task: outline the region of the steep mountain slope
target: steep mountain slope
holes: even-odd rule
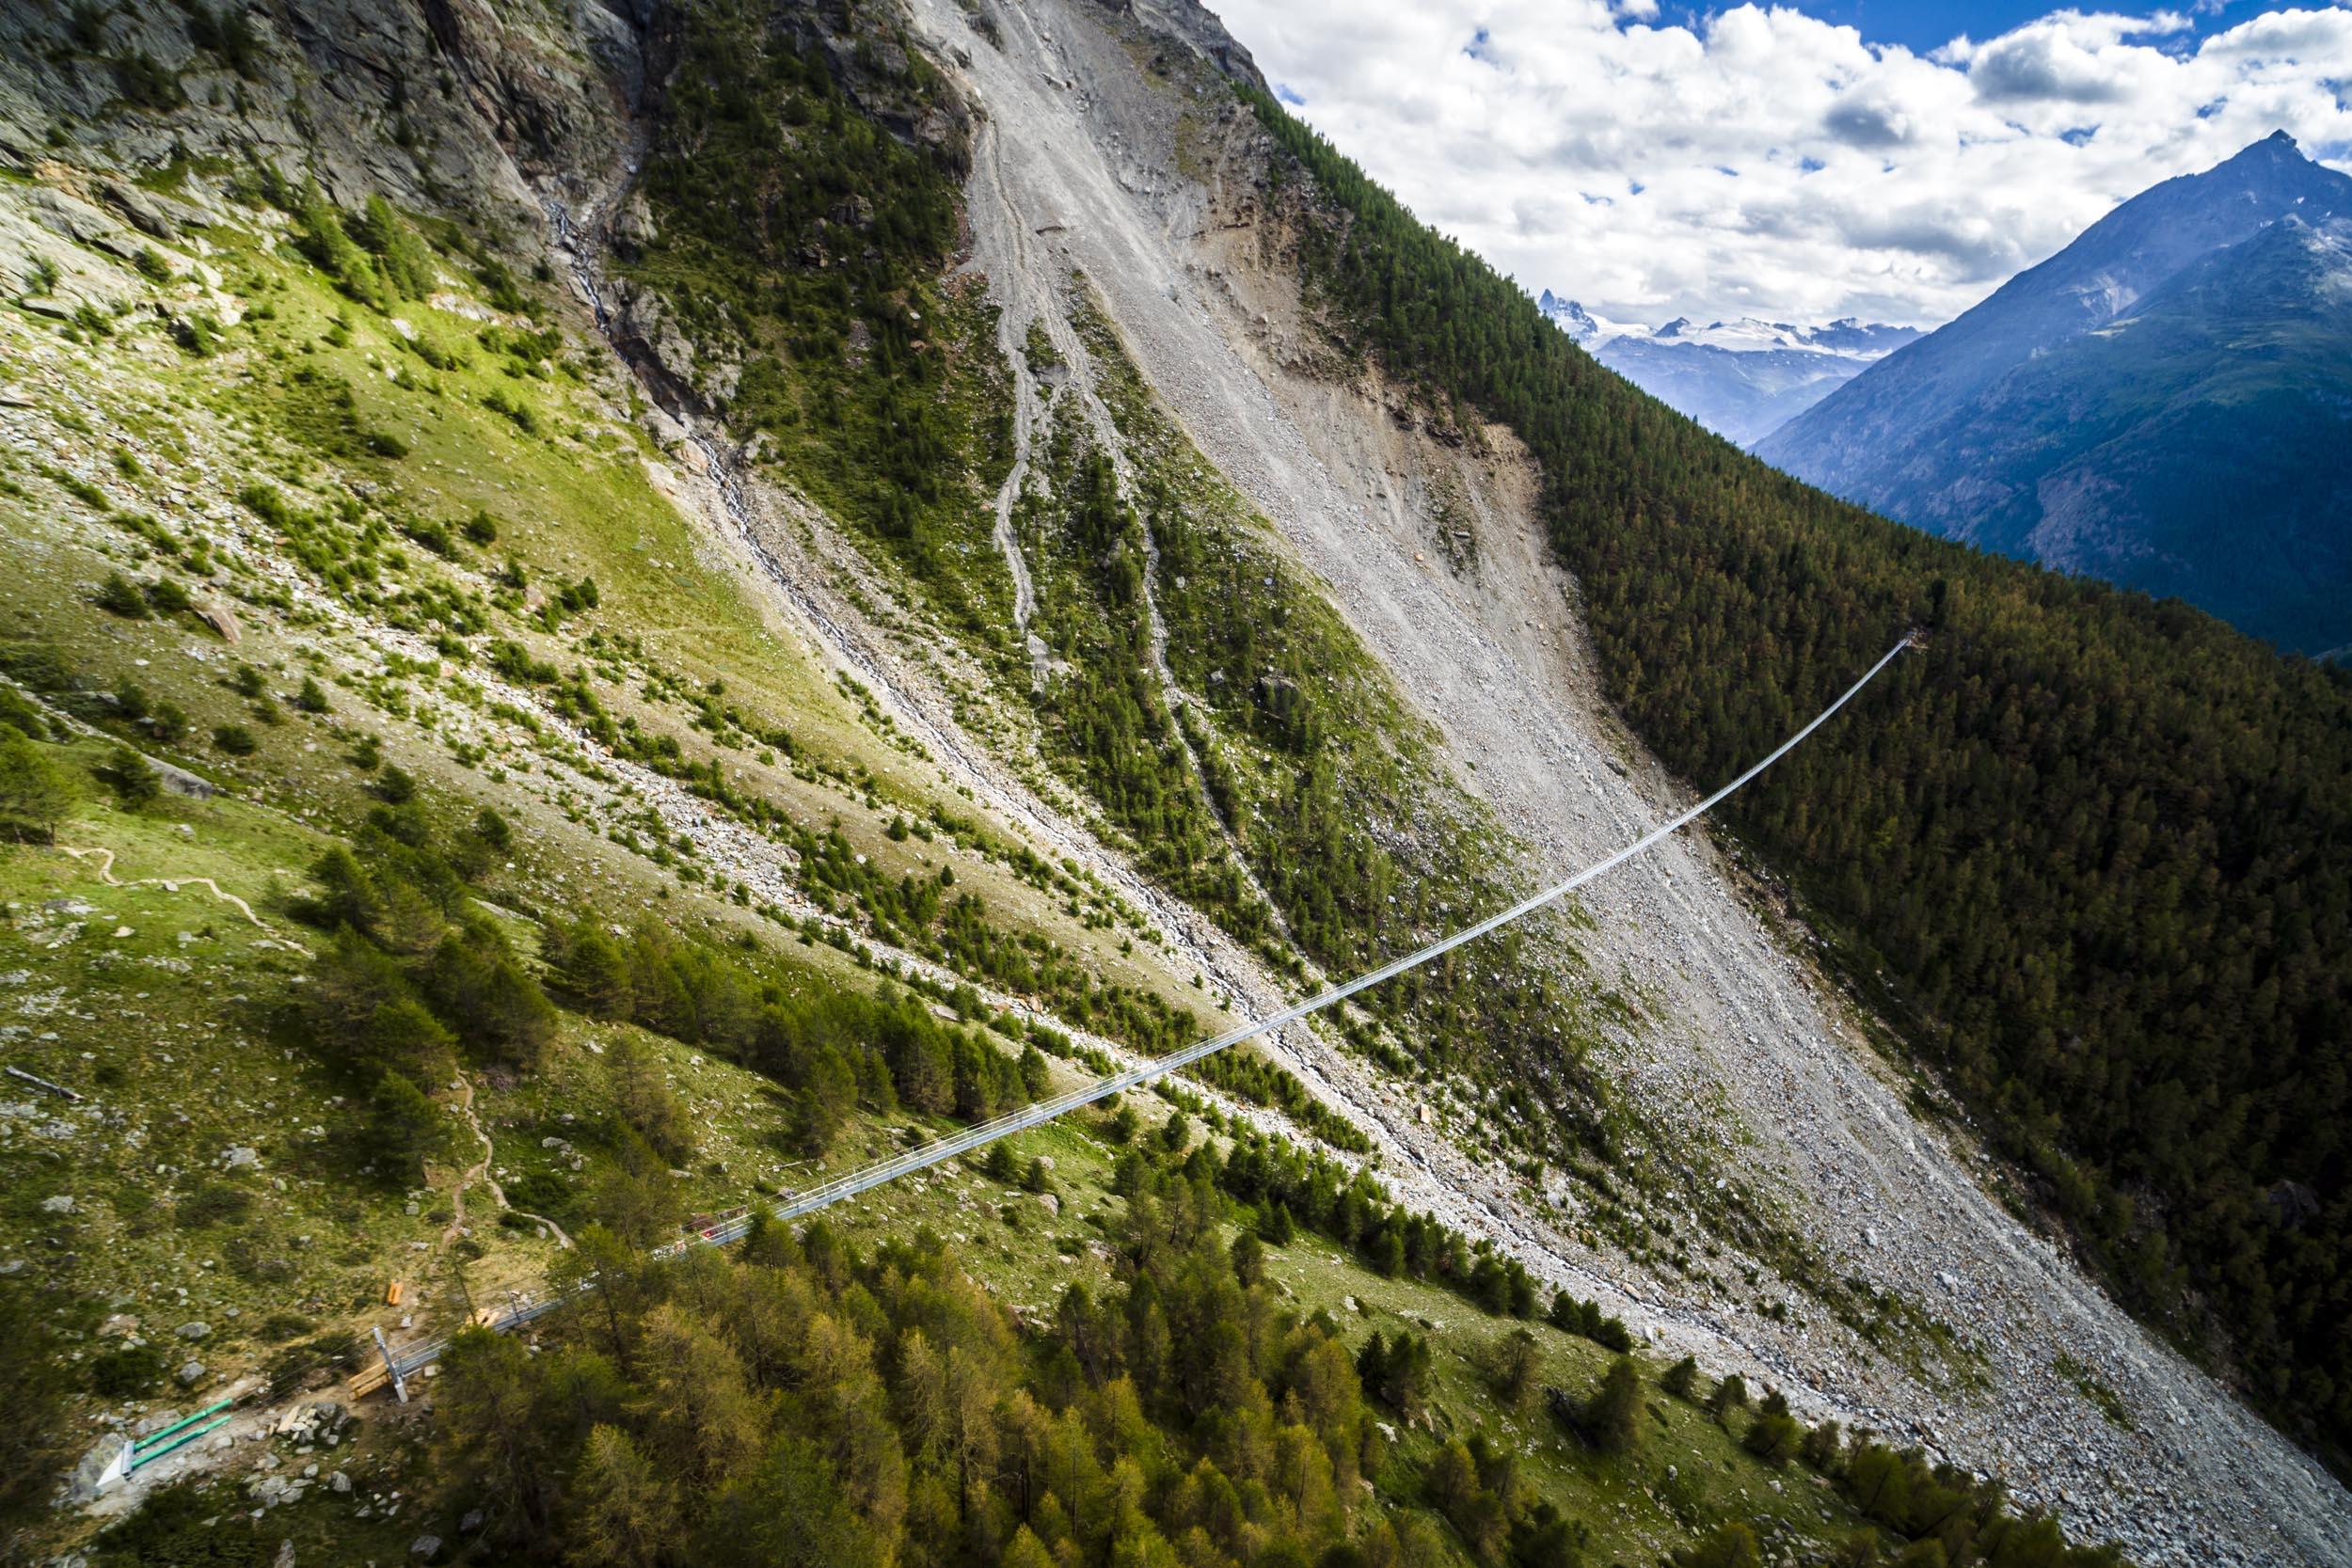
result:
[[[1200,10],[977,5],[542,12],[317,13],[202,45],[176,8],[123,7],[80,45],[39,30],[12,55],[8,335],[9,673],[50,707],[246,796],[211,809],[85,800],[65,828],[141,851],[125,879],[213,875],[300,949],[329,950],[328,894],[428,980],[442,946],[402,877],[405,787],[471,865],[515,965],[563,1000],[535,1066],[469,1037],[462,1059],[517,1203],[661,1234],[660,1204],[723,1207],[1031,1091],[986,1064],[987,1037],[1129,1057],[1276,1003],[1624,842],[1679,794],[1606,709],[1527,448],[1461,401],[1366,367],[1302,292],[1298,180],[1229,82],[1248,60]],[[2019,1191],[1863,1043],[1871,1024],[1771,921],[1775,897],[1703,843],[1677,846],[1574,912],[1207,1074],[1218,1162],[1259,1126],[1377,1162],[1396,1198],[1463,1234],[1457,1252],[1323,1185],[1313,1239],[1414,1282],[1370,1287],[1287,1254],[1272,1274],[1364,1343],[1349,1297],[1451,1343],[1422,1288],[1518,1291],[1500,1258],[1620,1312],[1655,1350],[1779,1385],[1794,1409],[1923,1445],[2157,1560],[2329,1560],[2344,1504],[2333,1482],[2127,1318],[1999,1205]],[[24,974],[88,942],[92,974],[27,995],[31,1070],[119,1098],[9,1134],[9,1256],[76,1334],[198,1301],[215,1326],[278,1315],[408,1338],[463,1313],[462,1242],[490,1280],[525,1288],[565,1249],[528,1222],[453,1236],[455,1169],[373,1180],[354,1161],[419,1118],[370,1103],[353,1052],[273,1031],[314,975],[283,946],[180,958],[162,890],[100,894],[35,842],[8,851]],[[1062,1232],[987,1245],[1030,1201],[965,1174],[845,1222],[916,1249],[819,1271],[844,1354],[904,1372],[874,1315],[935,1252],[903,1223],[936,1218],[974,1274],[1025,1307],[1081,1267],[1125,1289],[1135,1206],[1086,1141],[1036,1146],[1075,1164]],[[1518,1425],[1564,1506],[1629,1511],[1595,1551],[1657,1554],[1737,1507],[1776,1518],[1775,1556],[1815,1550],[1810,1485],[1627,1467]],[[1256,1481],[1267,1456],[1202,1424],[1225,1406],[1192,1391],[1150,1410],[1168,1449],[1123,1497],[1159,1528],[1234,1528],[1197,1456]],[[1432,1521],[1454,1553],[1510,1510],[1488,1456],[1451,1513],[1432,1502],[1441,1444],[1408,1423],[1379,1509]],[[1013,1481],[960,1491],[939,1446],[907,1449],[930,1545],[1010,1519]],[[239,99],[373,152],[301,183],[246,162]],[[678,1179],[638,1149],[678,1130],[644,1081],[594,1065],[634,1030],[651,1036],[709,1143]],[[181,1102],[165,1006],[199,1032],[230,1094]],[[288,1212],[234,1252],[215,1184],[264,1203],[284,1160]],[[382,1307],[382,1280],[421,1244],[437,1271],[413,1330]],[[564,1339],[565,1443],[602,1375]],[[1089,1356],[1101,1338],[1036,1312],[1024,1345]],[[1015,1399],[966,1436],[1039,1454]],[[213,1370],[267,1361],[246,1329],[219,1327]],[[878,968],[925,1000],[848,1012]],[[605,1408],[642,1443],[659,1435],[635,1393]],[[469,814],[488,803],[510,823],[509,866]],[[236,1445],[215,1459],[263,1490],[268,1466]],[[683,1267],[653,1292],[737,1290]],[[1260,1354],[1219,1390],[1264,1399]],[[500,950],[470,916],[451,959]],[[213,853],[187,868],[170,853],[182,825]],[[45,1205],[77,1165],[87,1208]],[[357,843],[381,886],[327,857]],[[1487,1419],[1466,1391],[1434,1423]],[[153,154],[129,181],[108,144]],[[429,91],[431,133],[398,128]],[[295,1240],[332,1235],[332,1272]]]
[[[1867,325],[1850,317],[1816,328],[1746,319],[1700,327],[1684,318],[1652,329],[1604,321],[1546,289],[1538,300],[1538,309],[1610,370],[1738,445],[1750,446],[1815,404],[1870,365],[1921,335],[1916,328]]]
[[[2289,649],[2320,654],[2351,642],[2352,463],[2344,461],[2345,284],[2336,222],[2352,217],[2352,180],[2305,159],[2280,133],[2205,173],[2169,181],[2122,205],[2054,258],[2012,280],[1982,304],[1758,443],[1759,456],[1851,499],[1949,537],[2193,602]]]
[[[2282,1411],[2339,1454],[2352,1421],[2337,1363],[2334,1218],[2301,1196],[2330,1189],[2344,1154],[2337,1018],[2346,1003],[2343,781],[2352,776],[2344,683],[2190,612],[1931,540],[1776,476],[1593,365],[1491,269],[1429,231],[1267,97],[1255,106],[1315,185],[1302,257],[1311,287],[1356,344],[1444,397],[1508,418],[1546,466],[1542,504],[1555,545],[1578,570],[1587,625],[1613,692],[1648,741],[1701,777],[1726,771],[1795,712],[1738,695],[1759,669],[1777,673],[1770,689],[1827,694],[1826,668],[1868,659],[1898,627],[1933,629],[1901,679],[1933,697],[1889,709],[1867,752],[1809,751],[1735,804],[1731,814],[1789,875],[1816,927],[1835,934],[1856,982],[1899,1008],[1915,1049],[1944,1065],[1990,1135],[2031,1164],[2112,1282],[2212,1354],[2231,1343]]]

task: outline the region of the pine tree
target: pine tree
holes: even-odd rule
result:
[[[422,1164],[438,1156],[448,1146],[447,1123],[438,1106],[408,1079],[398,1071],[386,1071],[370,1098],[370,1132],[379,1159],[389,1163],[411,1181],[421,1178]]]
[[[1588,1438],[1604,1452],[1620,1453],[1630,1451],[1638,1443],[1641,1435],[1642,1383],[1638,1368],[1629,1357],[1620,1357],[1613,1362],[1586,1408],[1584,1419]]]
[[[72,777],[47,754],[46,750],[11,726],[0,728],[0,825],[11,830],[20,843],[30,833],[44,841],[53,839],[57,824],[72,811],[77,796]]]
[[[595,1426],[583,1449],[571,1489],[574,1500],[569,1520],[569,1558],[583,1568],[651,1568],[672,1550],[680,1520],[675,1490],[637,1449],[627,1433],[607,1423]]]

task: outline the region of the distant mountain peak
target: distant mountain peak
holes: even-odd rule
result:
[[[1851,315],[1818,326],[1744,316],[1697,325],[1686,314],[1654,327],[1608,320],[1545,288],[1536,302],[1543,315],[1605,365],[1645,390],[1742,446],[1772,431],[1874,361],[1921,335],[1916,328],[1867,324]]]
[[[1539,310],[1581,345],[1588,346],[1605,334],[1604,325],[1576,301],[1560,297],[1546,288],[1538,300]]]
[[[1801,478],[1932,532],[2192,602],[2286,647],[2320,653],[2352,644],[2352,179],[2311,159],[2280,130],[2208,169],[2166,180],[2121,203],[2061,249],[1945,327],[1846,384],[1757,444],[1757,454]]]

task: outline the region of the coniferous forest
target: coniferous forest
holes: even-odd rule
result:
[[[1727,816],[1836,943],[1848,979],[1959,1096],[1978,1127],[2037,1175],[2042,1195],[2130,1306],[2247,1384],[2254,1398],[2342,1473],[2352,1440],[2352,1205],[2344,1130],[2352,1038],[2352,680],[2341,670],[2279,655],[2187,606],[2055,575],[1932,538],[1849,506],[1771,469],[1600,368],[1486,263],[1429,229],[1268,97],[1250,94],[1300,215],[1307,284],[1344,347],[1421,386],[1431,403],[1508,424],[1542,464],[1544,515],[1559,557],[1581,579],[1585,619],[1613,698],[1654,752],[1692,784],[1712,785],[1772,747],[1914,626],[1928,634],[1852,710],[1840,735],[1793,754],[1734,801]]]

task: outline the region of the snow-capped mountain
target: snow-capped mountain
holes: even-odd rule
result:
[[[1744,447],[1756,441],[1826,396],[1871,363],[1921,335],[1916,328],[1867,324],[1851,317],[1814,327],[1746,317],[1700,325],[1684,316],[1655,327],[1610,321],[1546,289],[1537,303],[1543,313],[1603,363],[1653,395]]]

